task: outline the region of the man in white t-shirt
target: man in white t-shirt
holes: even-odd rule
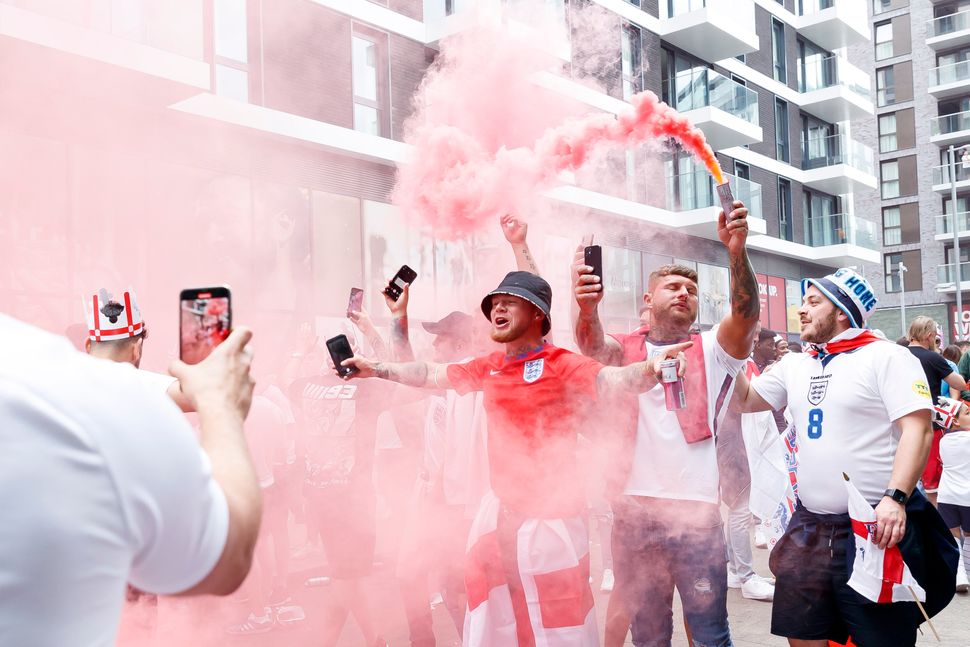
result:
[[[252,395],[248,330],[238,330],[204,362],[192,367],[175,361],[171,369],[200,419],[202,444],[171,399],[138,381],[133,366],[93,359],[75,350],[67,340],[0,314],[0,447],[0,600],[0,645],[107,647],[113,645],[127,582],[144,591],[162,594],[228,594],[237,588],[248,572],[260,517],[259,491],[241,430]]]
[[[690,331],[698,311],[697,272],[680,265],[666,265],[651,273],[644,298],[649,323],[630,335],[605,335],[596,309],[603,296],[601,277],[592,274],[579,249],[574,264],[575,294],[579,312],[575,327],[577,342],[582,353],[609,365],[625,365],[651,358],[671,344],[692,340],[694,345],[686,351],[688,367],[684,383],[688,407],[675,412],[667,409],[662,385],[640,394],[629,415],[636,421],[636,432],[620,430],[614,456],[622,482],[613,503],[615,517],[613,539],[616,586],[613,592],[632,621],[633,642],[637,647],[669,645],[672,633],[672,597],[675,586],[679,590],[686,622],[696,643],[712,647],[731,647],[727,613],[727,580],[726,551],[719,508],[719,481],[715,439],[734,386],[734,378],[751,353],[760,310],[757,283],[745,250],[747,209],[738,201],[729,215],[720,214],[717,234],[728,251],[732,285],[731,310],[716,329],[693,336]],[[626,635],[626,622],[613,621],[613,612],[607,622],[606,646],[621,645]]]
[[[825,646],[828,640],[844,643],[849,634],[857,645],[914,645],[920,617],[913,603],[871,604],[848,586],[847,551],[854,551],[854,540],[848,515],[848,498],[842,474],[846,473],[876,511],[875,542],[882,548],[895,546],[903,537],[907,522],[907,500],[922,498],[915,490],[932,442],[930,391],[919,362],[904,348],[876,336],[864,326],[877,301],[867,280],[845,267],[821,279],[802,281],[803,302],[799,311],[802,341],[813,345],[807,353],[788,353],[769,371],[750,382],[740,378],[735,400],[748,412],[788,407],[796,433],[798,507],[785,533],[772,552],[771,567],[777,578],[772,617],[772,633],[788,637],[791,645],[801,647]]]

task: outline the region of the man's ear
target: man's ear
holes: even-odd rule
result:
[[[91,350],[92,342],[90,338],[91,337],[86,337],[84,343],[84,347],[85,353],[90,354]]]
[[[144,338],[141,334],[132,346],[131,357],[132,362],[137,368],[140,364],[140,361],[142,357]]]

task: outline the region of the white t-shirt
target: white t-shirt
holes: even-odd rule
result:
[[[915,411],[932,409],[928,387],[920,362],[907,349],[887,341],[878,341],[849,352],[827,356],[824,363],[807,353],[788,353],[768,371],[753,380],[752,385],[759,395],[775,409],[787,406],[796,429],[798,498],[809,511],[824,514],[843,514],[849,509],[842,472],[847,474],[868,502],[877,504],[888,486],[900,433],[896,420]],[[832,340],[852,338],[861,331],[852,329]]]
[[[717,461],[714,438],[689,444],[685,440],[676,413],[666,409],[663,387],[659,384],[652,389],[639,395],[639,408],[634,461],[624,494],[715,503],[719,502]],[[722,405],[717,414],[719,423],[726,411],[734,388],[734,378],[747,360],[733,358],[718,344],[715,329],[701,333],[705,362],[708,402],[708,423],[713,431],[717,403],[720,397]],[[663,348],[647,343],[648,359]],[[688,367],[688,379],[692,370]]]
[[[212,478],[210,466],[186,420],[169,397],[133,378],[133,367],[91,358],[75,349],[65,340],[0,314],[0,551],[0,645],[107,647],[114,644],[126,583],[148,592],[173,593],[190,589],[208,574],[221,556],[228,530],[228,510],[224,494]]]
[[[952,431],[944,434],[940,443],[940,453],[943,469],[938,492],[938,502],[970,507],[970,431]]]

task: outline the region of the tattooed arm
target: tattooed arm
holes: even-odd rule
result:
[[[640,393],[649,390],[658,384],[660,377],[660,362],[669,359],[678,359],[680,363],[678,373],[682,378],[685,373],[687,362],[683,351],[691,346],[693,342],[686,342],[668,347],[651,360],[631,364],[624,367],[604,366],[597,375],[597,390],[600,397],[624,392],[629,393]]]
[[[359,311],[352,311],[348,312],[348,317],[357,327],[371,346],[375,355],[380,359],[385,360],[390,358],[389,351],[387,345],[377,330],[366,311],[362,309]]]
[[[580,245],[576,251],[571,271],[573,281],[575,309],[575,321],[574,332],[576,341],[581,353],[609,366],[618,366],[622,364],[623,355],[621,346],[615,339],[606,336],[598,315],[598,305],[603,299],[602,284],[600,278],[591,274],[592,267],[585,265],[584,245]]]
[[[414,354],[409,338],[408,317],[407,310],[409,302],[409,295],[410,285],[406,283],[397,301],[392,300],[384,291],[384,299],[392,318],[391,325],[390,341],[394,360],[402,362],[409,362],[414,360]]]
[[[747,219],[748,211],[740,201],[735,201],[733,211],[727,216],[722,212],[719,217],[718,234],[721,241],[728,250],[731,279],[731,313],[724,317],[719,326],[717,336],[718,343],[728,354],[737,359],[744,359],[750,356],[760,315],[760,304],[757,281],[746,251],[745,245],[748,231]]]
[[[448,389],[452,387],[447,374],[447,365],[421,362],[386,362],[371,360],[362,357],[356,356],[341,362],[344,367],[354,366],[359,370],[344,379],[365,378],[375,377],[413,387],[437,389]]]
[[[527,243],[528,224],[507,213],[500,218],[501,227],[506,239],[510,244],[515,256],[517,269],[541,276],[537,263]]]

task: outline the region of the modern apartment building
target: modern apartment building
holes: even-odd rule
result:
[[[970,2],[912,2],[908,0],[873,0],[870,19],[874,48],[852,48],[852,59],[874,77],[876,93],[876,120],[860,127],[860,138],[877,151],[880,185],[877,191],[859,194],[857,204],[882,227],[883,263],[878,287],[882,307],[874,319],[889,334],[901,333],[901,321],[923,313],[934,318],[944,330],[947,341],[956,338],[957,246],[962,277],[960,288],[965,294],[970,285],[970,170],[970,156],[965,167],[962,157],[970,140],[970,26]],[[948,154],[951,146],[956,150],[952,173]]]
[[[342,318],[350,285],[372,288],[406,262],[420,272],[412,309],[416,318],[433,318],[458,300],[471,306],[512,260],[508,251],[486,237],[448,243],[408,226],[389,202],[396,166],[407,160],[402,127],[411,110],[410,98],[445,36],[467,28],[471,5],[525,0],[350,0],[0,0],[0,249],[8,251],[0,278],[4,311],[57,328],[81,315],[77,296],[101,285],[163,285],[166,294],[140,294],[144,311],[167,312],[178,288],[216,280],[229,282],[254,318],[288,332],[300,317]],[[875,211],[860,209],[856,195],[877,189],[873,154],[849,124],[874,115],[870,77],[846,58],[849,46],[869,47],[871,26],[861,0],[538,0],[552,7],[572,39],[562,77],[548,88],[595,111],[620,112],[633,93],[649,88],[704,129],[738,195],[752,208],[750,251],[761,284],[764,325],[780,332],[797,332],[798,278],[856,265],[876,284],[882,280]],[[696,266],[701,281],[701,327],[713,325],[727,309],[729,291],[726,255],[715,235],[717,201],[709,174],[670,146],[662,158],[637,153],[626,156],[626,186],[604,188],[582,178],[546,192],[565,217],[602,225],[607,295],[604,310],[610,328],[633,328],[646,276],[659,264],[677,261]],[[583,33],[569,20],[580,8],[602,12],[611,25],[615,64],[596,71],[600,91],[580,79]],[[576,242],[547,231],[535,244],[556,289],[554,329],[560,344],[570,340],[566,270]],[[220,276],[203,276],[201,258],[219,261]],[[910,178],[900,164],[900,186]]]

